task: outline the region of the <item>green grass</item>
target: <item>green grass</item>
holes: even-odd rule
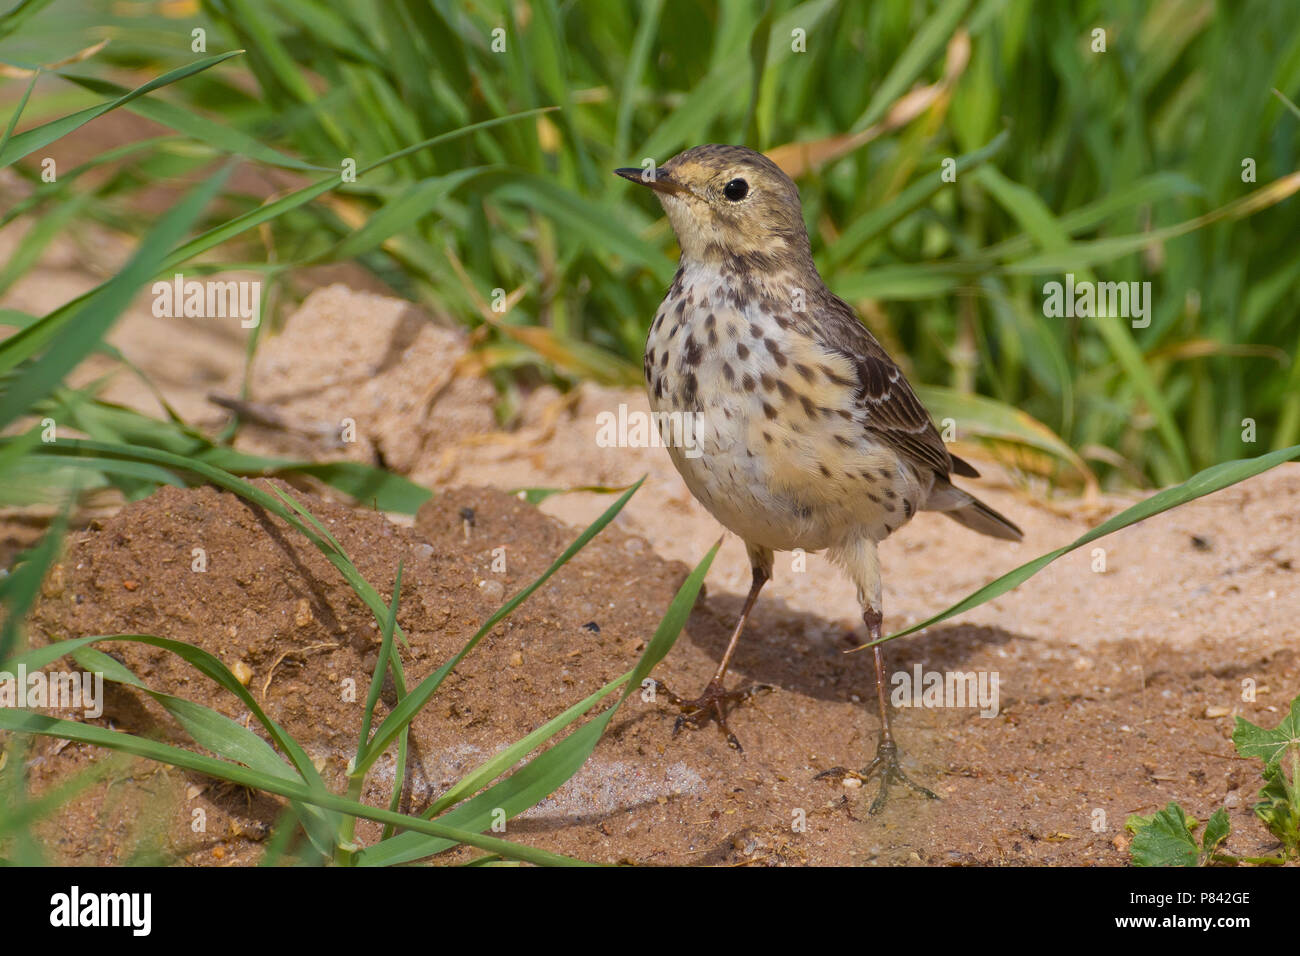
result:
[[[91,644],[132,639],[179,655],[241,700],[248,695],[222,664],[191,645],[146,635],[103,635],[27,649],[21,627],[82,493],[109,487],[134,500],[163,485],[217,484],[282,517],[321,549],[375,615],[384,636],[347,794],[327,793],[300,747],[250,702],[260,734],[157,689],[147,689],[207,753],[20,711],[0,712],[10,743],[0,847],[20,863],[41,858],[27,827],[95,776],[32,802],[18,768],[33,733],[80,740],[283,795],[289,803],[267,859],[388,864],[426,858],[459,844],[479,847],[492,857],[558,863],[552,856],[481,834],[494,807],[523,812],[577,771],[613,715],[615,703],[548,746],[621,687],[625,696],[672,645],[713,553],[686,583],[636,669],[565,711],[458,783],[420,819],[358,802],[367,769],[390,746],[403,758],[410,721],[479,638],[546,578],[517,595],[453,658],[412,688],[405,684],[397,591],[387,602],[306,509],[243,480],[254,475],[307,475],[380,509],[412,513],[430,494],[403,477],[353,463],[283,462],[232,450],[237,421],[221,435],[203,435],[170,410],[158,421],[66,385],[67,373],[94,352],[151,381],[103,340],[128,303],[153,277],[244,268],[260,272],[270,325],[299,297],[304,266],[356,262],[402,295],[483,331],[482,354],[509,410],[529,383],[637,382],[645,328],[673,272],[674,240],[654,202],[609,172],[704,142],[743,142],[801,163],[798,179],[820,269],[906,367],[935,416],[1065,490],[1121,485],[1176,486],[1092,531],[1074,546],[1295,457],[1300,450],[1297,163],[1300,33],[1284,4],[1162,0],[1034,4],[1024,0],[846,3],[648,1],[638,6],[410,0],[209,0],[169,18],[147,3],[24,0],[0,20],[0,168],[28,180],[30,193],[0,210],[0,226],[33,225],[0,273],[0,294],[29,273],[53,241],[95,225],[131,243],[129,264],[89,292],[43,316],[0,311],[12,334],[0,341],[0,505],[54,504],[59,512],[44,539],[0,578],[0,662],[48,662],[67,654],[127,685],[139,682]],[[1043,285],[1069,272],[1081,279],[1152,282],[1152,323],[1138,330],[1119,318],[1056,319],[1043,314]],[[41,161],[87,123],[111,123],[126,110],[157,124],[156,134],[110,149],[44,183]],[[1022,582],[1067,548],[1037,559],[926,622],[962,612]],[[240,164],[276,172],[277,192],[253,195],[231,185]],[[179,197],[156,221],[137,202],[141,189],[172,186]],[[388,669],[400,704],[373,727],[373,695]],[[358,817],[385,824],[384,842],[362,849],[352,839]],[[632,488],[554,564],[552,574],[619,509]],[[45,417],[88,437],[42,442]],[[485,305],[499,288],[512,306],[502,315]],[[1106,29],[1106,53],[1089,49],[1095,28]],[[206,52],[190,49],[193,29],[206,30]]]
[[[206,0],[191,18],[162,19],[148,6],[45,3],[0,46],[0,55],[22,65],[60,59],[104,36],[112,42],[89,62],[57,70],[90,79],[41,79],[25,113],[68,126],[127,94],[122,77],[198,68],[188,31],[204,26],[210,58],[245,53],[121,105],[182,135],[119,160],[116,176],[87,200],[86,218],[141,233],[129,196],[163,170],[182,179],[230,153],[304,176],[353,158],[365,173],[320,201],[271,216],[271,248],[226,236],[226,260],[269,263],[269,281],[290,281],[297,265],[355,259],[404,294],[475,325],[485,320],[478,306],[497,287],[521,296],[489,337],[491,362],[510,370],[526,364],[563,384],[585,377],[635,382],[645,328],[670,276],[673,240],[652,200],[608,174],[611,169],[708,141],[746,142],[760,149],[815,142],[872,127],[915,85],[938,82],[951,66],[950,84],[903,127],[873,137],[799,177],[816,253],[829,285],[858,305],[919,382],[985,396],[1043,423],[1107,482],[1170,484],[1216,462],[1300,442],[1300,373],[1296,372],[1299,215],[1293,193],[1299,119],[1286,100],[1300,97],[1300,32],[1284,3],[1113,0],[1037,6],[1025,0],[852,3],[654,2],[597,11],[584,5],[290,0]],[[1151,281],[1155,314],[1145,330],[1114,321],[1050,319],[1041,314],[1044,282],[1090,271],[1100,281]],[[548,106],[557,111],[433,144],[373,169],[370,162],[453,128]],[[1061,484],[1079,485],[1078,464],[1053,455],[1037,466]],[[996,432],[974,404],[957,420],[964,437]],[[76,193],[40,185],[35,211],[52,212]],[[255,210],[262,197],[226,193],[221,213]],[[960,161],[956,184],[938,177],[944,159]],[[1091,51],[1091,30],[1106,29],[1106,53]],[[1255,448],[1241,438],[1245,418],[1256,421]],[[1256,183],[1242,182],[1242,160],[1254,160]],[[791,51],[793,30],[804,30],[806,52]],[[504,29],[505,52],[492,50],[495,28]]]
[[[409,691],[393,638],[403,639],[397,623],[401,570],[397,572],[391,604],[386,604],[365,580],[334,537],[304,507],[276,488],[276,496],[213,468],[207,477],[290,523],[324,553],[373,612],[382,628],[381,648],[366,699],[356,756],[349,765],[349,787],[345,797],[329,792],[302,746],[273,721],[218,657],[189,643],[147,635],[99,635],[59,641],[16,655],[0,654],[1,669],[14,673],[20,665],[32,672],[69,655],[84,669],[103,673],[106,680],[139,688],[161,705],[209,756],[126,732],[52,717],[19,708],[0,708],[0,729],[20,734],[52,736],[100,746],[115,753],[144,757],[288,798],[293,813],[281,826],[301,826],[309,842],[296,850],[298,862],[329,861],[345,865],[376,865],[419,860],[463,844],[506,858],[541,864],[570,863],[566,858],[480,834],[491,827],[497,812],[512,818],[556,790],[582,766],[622,703],[673,646],[690,612],[718,546],[714,547],[683,584],[635,667],[472,771],[419,817],[396,812],[401,792],[394,792],[388,810],[359,803],[367,775],[379,756],[396,745],[398,768],[394,780],[402,780],[410,724],[459,662],[487,635],[610,523],[641,484],[629,488],[558,557],[547,570],[494,613],[454,656]],[[214,710],[148,687],[118,661],[92,646],[127,640],[174,653],[239,700],[260,725],[268,740]],[[5,809],[0,826],[0,846],[67,799],[28,801],[20,748],[10,748],[17,757],[0,783]],[[621,686],[624,692],[611,705],[516,770],[510,769],[579,721]],[[399,702],[375,728],[372,721],[385,674],[393,678]],[[358,818],[386,824],[382,841],[362,849],[352,836]],[[44,860],[30,839],[20,840],[12,862],[31,864]]]

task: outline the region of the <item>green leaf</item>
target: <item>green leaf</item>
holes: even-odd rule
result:
[[[71,223],[81,222],[87,208],[99,198],[92,191],[76,193],[47,203],[44,213],[38,217],[0,271],[0,294],[6,291],[18,280],[28,273],[41,258],[49,244]]]
[[[154,463],[196,473],[215,485],[234,492],[282,518],[310,540],[336,568],[381,623],[388,614],[387,605],[328,534],[322,535],[307,524],[276,496],[284,493],[277,490],[275,496],[223,470],[196,459],[147,448],[99,442],[69,440],[56,444],[66,446],[74,453],[81,449],[133,460]]]
[[[307,783],[303,776],[283,760],[266,741],[241,724],[212,709],[180,697],[150,689],[124,665],[112,657],[92,647],[86,646],[73,651],[70,656],[87,672],[102,674],[106,680],[134,687],[147,694],[170,713],[200,747],[249,767],[284,779]],[[339,815],[293,801],[292,805],[314,845],[325,855],[332,850],[332,838],[339,825]]]
[[[372,807],[232,763],[133,735],[75,721],[58,719],[30,711],[14,708],[0,708],[0,730],[66,739],[146,758],[241,785],[273,793],[338,812],[397,826],[488,850],[509,858],[522,860],[540,865],[572,865],[575,861],[544,851],[518,845],[496,838],[454,829],[443,824]]]
[[[508,818],[530,808],[562,786],[585,763],[617,710],[673,646],[693,607],[705,577],[721,544],[720,539],[704,557],[679,589],[637,665],[617,682],[627,682],[623,693],[614,706],[581,727],[504,780],[439,818],[442,822],[477,830],[490,825],[497,810],[504,810]],[[420,859],[450,847],[445,841],[431,841],[412,834],[401,834],[361,852],[359,862],[369,865],[383,865]],[[602,696],[614,685],[609,685],[560,716],[568,723],[575,719],[597,697]],[[463,793],[479,782],[489,770],[497,770],[498,763],[490,761],[488,765],[468,775],[464,787],[456,786]]]
[[[1300,754],[1293,750],[1289,768],[1285,761],[1265,773],[1266,784],[1259,792],[1260,800],[1251,807],[1256,815],[1265,825],[1271,834],[1283,844],[1283,857],[1294,857],[1300,854]]]
[[[1135,832],[1130,849],[1131,858],[1135,866],[1174,866],[1191,867],[1196,866],[1199,852],[1183,810],[1176,802],[1170,802],[1166,808],[1147,818],[1130,817],[1126,825]]]
[[[73,410],[75,425],[100,439],[116,432],[123,441],[91,441],[68,439],[36,446],[36,456],[51,456],[66,460],[86,459],[103,468],[105,457],[122,460],[157,461],[140,455],[155,449],[177,456],[168,461],[172,468],[202,474],[200,469],[188,467],[193,462],[220,469],[234,475],[257,477],[308,475],[352,496],[360,503],[370,505],[382,511],[413,514],[434,495],[431,490],[400,476],[356,461],[311,462],[263,457],[212,444],[198,433],[172,422],[160,421],[108,403],[94,402],[92,408]],[[153,475],[155,480],[164,481],[164,472]],[[10,440],[0,439],[0,450]]]
[[[1257,757],[1264,761],[1266,773],[1276,768],[1288,748],[1300,748],[1300,695],[1291,702],[1290,712],[1272,731],[1258,726],[1240,717],[1236,718],[1232,739],[1239,755],[1246,758]]]
[[[826,251],[826,261],[830,269],[841,264],[861,250],[864,245],[922,206],[948,185],[938,176],[931,174],[920,177],[883,205],[870,210],[847,225],[839,237]],[[1000,152],[1010,138],[1010,130],[1004,130],[980,148],[958,157],[955,163],[955,172],[959,177],[970,170],[977,169]]]
[[[0,155],[3,155],[8,144],[11,139],[19,119],[26,107],[36,83],[40,76],[40,70],[36,70],[33,74],[29,83],[12,114],[3,134],[0,138]]]
[[[324,786],[314,765],[301,746],[265,713],[253,697],[219,658],[203,649],[187,643],[151,635],[99,635],[54,642],[29,651],[6,663],[6,667],[23,665],[30,671],[41,668],[67,654],[73,654],[96,642],[134,642],[158,648],[172,653],[184,660],[205,676],[236,696],[266,730],[276,744],[289,756],[298,772],[297,776],[282,769],[275,772],[278,776],[303,780],[310,788],[323,790]],[[123,673],[124,668],[105,665],[107,677],[143,688],[138,679]],[[198,720],[194,703],[183,701],[187,715]],[[245,737],[239,751],[246,756],[252,752]],[[103,660],[95,658],[102,666]]]
[[[210,120],[189,109],[154,98],[141,98],[128,103],[127,109],[143,117],[207,145],[223,153],[233,153],[272,166],[311,172],[328,172],[333,170],[279,152],[237,129]],[[129,91],[103,79],[62,74],[63,78],[94,92],[122,98]]]
[[[969,6],[970,0],[946,0],[916,31],[907,47],[891,68],[883,81],[876,89],[866,110],[852,126],[850,132],[860,132],[879,120],[890,106],[909,89],[925,67],[944,49]]]
[[[652,51],[665,0],[647,0],[639,14],[635,35],[626,63],[616,119],[613,154],[622,162],[631,162],[632,158],[628,154],[633,116],[638,96],[643,90],[640,84]]]
[[[581,492],[604,494],[620,493],[625,491],[631,486],[622,486],[614,487],[593,485],[568,488],[527,488],[515,489],[507,493],[520,497],[528,503],[534,505],[554,495]]]
[[[368,741],[375,708],[380,698],[385,677],[388,672],[399,601],[402,573],[402,564],[399,560],[391,601],[388,607],[388,614],[383,624],[381,636],[381,644],[369,687],[363,712],[362,727],[359,735],[357,756],[359,757]],[[394,778],[399,784],[401,778]]]
[[[122,106],[152,91],[208,69],[233,57],[241,55],[243,51],[236,50],[195,61],[171,71],[111,100],[52,121],[11,137],[6,145],[0,152],[0,168],[3,168],[57,140],[94,119],[112,110]]]
[[[11,338],[17,339],[32,334],[43,325],[57,326],[59,334],[43,354],[6,385],[0,396],[0,428],[27,412],[31,405],[51,392],[83,358],[95,349],[103,335],[135,296],[139,288],[156,274],[166,254],[190,228],[224,183],[228,169],[213,176],[170,209],[144,239],[124,268],[78,308],[55,319],[56,312]]]
[[[1230,821],[1225,808],[1220,808],[1211,815],[1206,824],[1206,828],[1202,836],[1201,860],[1208,864],[1230,833]]]
[[[18,645],[19,627],[35,599],[46,572],[60,552],[67,525],[68,513],[65,508],[59,513],[37,545],[20,557],[14,569],[7,575],[0,578],[0,600],[4,606],[4,620],[0,630],[0,662],[5,662]]]
[[[614,690],[626,683],[630,676],[630,671],[572,706],[495,755],[462,778],[435,800],[423,815],[430,819],[481,789],[582,716]]]
[[[421,709],[451,671],[492,629],[510,614],[613,520],[644,481],[644,477],[639,480],[586,529],[575,540],[542,575],[511,598],[491,616],[454,656],[435,672],[421,682],[389,713],[356,763],[357,771],[368,768]]]
[[[1264,761],[1265,786],[1259,792],[1260,801],[1251,808],[1273,835],[1282,842],[1284,855],[1290,857],[1300,854],[1300,695],[1292,700],[1289,714],[1271,731],[1237,717],[1232,740],[1241,757],[1257,757]]]
[[[455,171],[445,176],[431,177],[411,183],[371,215],[361,227],[350,233],[334,246],[313,257],[311,261],[344,261],[360,257],[376,248],[395,234],[410,228],[427,215],[452,192],[460,186],[485,172],[489,167],[477,167]]]
[[[592,247],[603,249],[651,272],[660,283],[668,284],[674,272],[674,266],[669,260],[625,225],[621,217],[611,216],[608,209],[584,197],[567,190],[544,178],[522,174],[494,190],[493,196],[526,209],[535,209],[555,220],[557,224]]]

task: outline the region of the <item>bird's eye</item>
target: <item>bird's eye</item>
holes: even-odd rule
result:
[[[743,178],[737,178],[730,181],[724,186],[723,193],[726,199],[733,202],[738,202],[744,199],[748,193],[749,187],[748,183]]]

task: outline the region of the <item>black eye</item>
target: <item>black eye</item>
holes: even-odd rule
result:
[[[735,202],[742,200],[746,197],[749,188],[748,183],[743,179],[737,178],[730,181],[724,186],[723,193],[725,197],[730,201]]]

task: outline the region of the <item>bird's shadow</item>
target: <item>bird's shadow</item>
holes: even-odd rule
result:
[[[766,684],[821,700],[843,700],[850,694],[859,694],[875,680],[870,650],[847,653],[867,641],[865,626],[851,628],[809,612],[794,609],[780,598],[759,599],[733,656],[731,684],[743,680]],[[941,626],[885,644],[886,665],[891,672],[920,665],[927,671],[957,671],[983,648],[1001,646],[1013,640],[1033,640],[998,627],[955,623]],[[697,646],[716,662],[721,658],[745,601],[740,595],[721,594],[696,604],[681,639]]]

